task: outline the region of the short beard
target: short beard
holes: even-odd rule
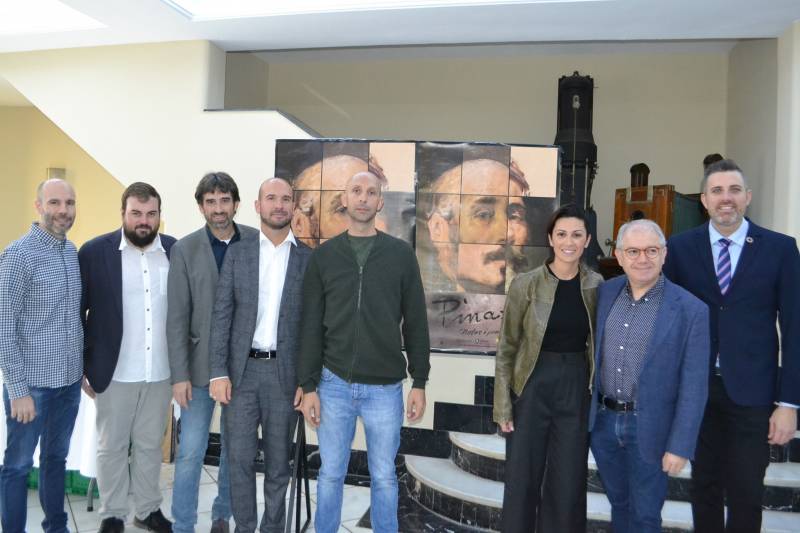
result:
[[[281,230],[291,224],[292,218],[288,217],[284,222],[278,224],[272,223],[268,218],[261,217],[261,222],[268,227],[274,230]]]
[[[65,227],[63,232],[56,229],[56,224],[55,222],[56,216],[45,213],[42,218],[43,218],[43,222],[44,228],[50,234],[55,236],[60,239],[64,239],[68,230],[72,227],[72,223]]]
[[[156,228],[152,231],[144,236],[140,237],[135,230],[130,230],[127,228],[123,228],[124,234],[128,241],[133,245],[138,248],[143,248],[150,245],[155,239],[158,233],[158,229]]]

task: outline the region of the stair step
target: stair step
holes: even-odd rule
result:
[[[450,439],[454,446],[480,457],[503,462],[505,461],[505,438],[498,435],[475,434],[455,432],[450,432]],[[800,488],[800,463],[784,462],[786,463],[770,463],[767,469],[765,477],[765,486],[774,487]],[[691,479],[691,463],[687,462],[686,466],[676,477],[684,479]],[[590,450],[588,458],[588,466],[591,471],[597,469],[595,460]]]
[[[503,483],[484,479],[461,470],[451,460],[406,455],[406,466],[411,478],[439,495],[418,502],[433,511],[471,526],[496,529],[499,525],[499,514],[502,507],[503,491]],[[786,533],[800,531],[800,514],[796,513],[776,511],[763,511],[763,531],[770,533]],[[690,504],[686,502],[666,501],[662,513],[663,527],[684,530],[691,530],[692,524]],[[587,496],[587,519],[605,522],[610,522],[610,505],[605,495],[589,492]],[[453,500],[466,503],[460,507],[453,505]],[[423,491],[412,491],[412,496],[421,496]]]

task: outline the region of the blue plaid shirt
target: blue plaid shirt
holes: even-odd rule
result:
[[[0,366],[10,399],[16,399],[30,394],[29,388],[56,388],[70,385],[81,379],[83,372],[83,332],[80,315],[81,281],[76,246],[67,240],[59,240],[34,223],[28,233],[8,246],[0,255]]]
[[[601,393],[619,401],[635,401],[637,397],[639,377],[662,301],[665,283],[663,273],[652,288],[641,298],[637,301],[633,299],[630,287],[627,283],[614,302],[606,320],[602,351],[600,375]]]

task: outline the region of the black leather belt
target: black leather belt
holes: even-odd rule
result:
[[[263,350],[251,349],[249,353],[249,357],[257,359],[272,359],[276,358],[277,354],[276,350],[269,350],[267,351]]]
[[[602,395],[598,395],[598,402],[602,405],[611,410],[619,412],[631,412],[635,410],[635,402],[633,401],[627,402],[618,400]]]

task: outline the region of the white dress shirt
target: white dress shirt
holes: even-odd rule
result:
[[[119,382],[155,382],[169,379],[170,375],[166,336],[168,258],[158,235],[152,243],[143,250],[137,248],[128,242],[123,233],[119,249],[121,253],[122,271],[122,289],[123,331],[118,360],[112,379]]]
[[[259,239],[259,272],[257,320],[252,347],[259,350],[275,350],[277,346],[277,335],[279,310],[291,248],[296,242],[293,234],[290,230],[283,242],[276,246],[261,232]]]
[[[731,265],[731,281],[735,273],[738,262],[744,248],[749,228],[749,223],[747,219],[743,219],[738,229],[726,238],[731,241],[728,247]],[[714,263],[713,264],[715,273],[720,255],[722,248],[722,244],[718,242],[724,236],[714,227],[713,223],[709,223],[709,234]]]

